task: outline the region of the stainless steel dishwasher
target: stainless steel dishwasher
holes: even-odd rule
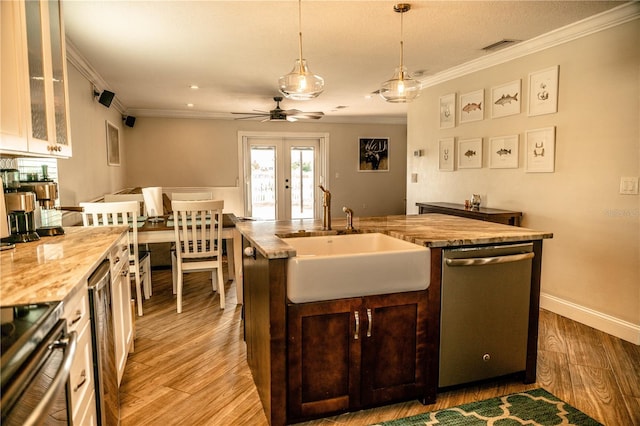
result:
[[[440,357],[439,366],[439,387],[452,386],[524,371],[526,367],[527,341],[533,249],[532,243],[498,246],[443,250],[441,303]]]
[[[119,425],[119,394],[115,356],[114,326],[112,306],[110,264],[106,259],[90,277],[88,281],[93,352],[94,370],[94,376],[96,387],[97,425]]]

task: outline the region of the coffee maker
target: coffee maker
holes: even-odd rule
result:
[[[7,214],[11,234],[7,238],[2,238],[2,242],[9,243],[19,243],[35,241],[41,239],[36,232],[36,197],[34,192],[5,192],[4,195]]]

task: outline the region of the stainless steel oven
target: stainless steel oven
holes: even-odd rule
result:
[[[1,424],[5,426],[14,425],[71,425],[69,403],[69,374],[76,349],[77,342],[76,332],[67,333],[66,323],[62,318],[62,303],[58,302],[0,308],[2,316],[1,330],[2,334],[0,370],[1,382]]]

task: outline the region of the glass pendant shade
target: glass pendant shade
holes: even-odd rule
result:
[[[405,68],[407,67],[396,68],[393,78],[384,82],[383,81],[379,92],[380,96],[388,102],[395,103],[403,103],[410,102],[420,94],[420,83],[412,78]]]
[[[286,98],[296,100],[307,100],[315,98],[323,92],[324,88],[324,81],[322,77],[313,74],[309,70],[305,59],[297,59],[291,72],[279,78],[279,87],[280,91]]]

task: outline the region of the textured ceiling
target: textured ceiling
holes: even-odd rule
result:
[[[293,0],[277,1],[92,1],[62,0],[67,37],[116,95],[118,102],[134,115],[196,115],[225,118],[233,111],[271,110],[274,105],[272,97],[278,95],[277,85],[278,77],[291,71],[298,49],[298,2]],[[325,79],[325,92],[312,101],[282,101],[282,108],[325,112],[324,121],[360,122],[405,122],[407,105],[386,103],[378,96],[364,97],[377,89],[380,83],[390,78],[399,61],[400,15],[393,11],[394,1],[307,1],[301,2],[302,11],[303,51],[311,70]],[[414,1],[410,12],[404,15],[405,64],[412,73],[427,77],[488,54],[481,48],[504,39],[526,40],[625,3],[614,1]],[[189,84],[198,84],[199,90],[190,89]]]

